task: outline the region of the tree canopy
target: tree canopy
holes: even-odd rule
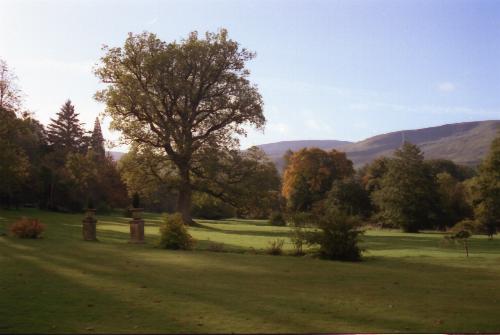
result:
[[[352,176],[354,172],[352,162],[348,160],[345,153],[334,150],[327,152],[318,148],[304,148],[292,154],[288,154],[287,165],[283,178],[282,196],[287,200],[287,207],[293,211],[307,211],[311,209],[314,203],[324,198],[324,196],[331,188],[334,180],[340,180],[346,177]]]
[[[238,143],[234,136],[246,134],[245,124],[263,128],[265,121],[262,109],[263,103],[257,88],[249,82],[249,71],[245,66],[246,62],[254,58],[255,54],[239,46],[237,42],[230,39],[226,30],[222,29],[216,33],[206,33],[204,38],[200,38],[197,32],[190,33],[186,39],[169,43],[162,41],[153,33],[129,34],[123,48],[104,47],[105,54],[101,59],[101,64],[96,70],[96,74],[107,87],[96,94],[97,100],[106,103],[106,112],[112,119],[111,127],[121,131],[125,139],[161,150],[165,158],[173,162],[177,168],[180,180],[177,210],[182,213],[185,222],[191,222],[190,208],[192,183],[191,178],[193,163],[200,159],[199,155],[204,147],[233,147]]]
[[[422,152],[416,145],[405,142],[402,147],[395,152],[394,158],[388,161],[387,171],[383,176],[380,182],[380,189],[372,193],[373,198],[375,203],[380,210],[380,216],[383,220],[387,224],[399,227],[408,232],[416,232],[425,227],[430,227],[436,220],[438,216],[436,211],[438,202],[437,186],[434,178],[428,166],[424,162],[424,157]]]

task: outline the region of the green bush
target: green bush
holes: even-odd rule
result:
[[[272,212],[269,219],[270,224],[274,226],[285,226],[286,224],[285,218],[281,212]]]
[[[11,233],[15,236],[19,238],[31,238],[35,239],[40,237],[46,226],[40,223],[38,219],[34,219],[23,217],[14,223],[10,228]]]
[[[268,249],[266,251],[267,254],[274,255],[282,255],[283,253],[283,246],[285,241],[282,239],[278,239],[274,241],[272,241],[268,244],[270,245]]]
[[[304,255],[303,246],[308,243],[307,242],[307,232],[302,227],[298,226],[296,226],[292,231],[291,237],[291,241],[294,248],[294,255],[299,256]]]
[[[317,218],[317,223],[319,230],[313,232],[309,232],[306,237],[309,245],[319,245],[319,253],[322,258],[345,261],[357,261],[361,259],[361,249],[358,244],[363,231],[359,229],[360,223],[358,218],[347,214],[339,209],[333,208]]]
[[[188,250],[192,248],[194,241],[191,236],[188,232],[182,218],[182,215],[179,213],[169,215],[165,215],[164,222],[160,227],[160,246],[161,248],[177,250]]]

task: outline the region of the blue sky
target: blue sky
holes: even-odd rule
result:
[[[93,100],[93,95],[101,86],[92,73],[92,68],[102,54],[100,45],[122,46],[128,32],[152,31],[165,41],[184,38],[191,30],[214,31],[223,26],[244,47],[257,52],[257,58],[248,64],[253,82],[257,84],[264,99],[267,125],[264,133],[252,131],[242,141],[243,147],[282,140],[321,139],[359,140],[377,134],[396,130],[417,128],[457,122],[500,118],[500,1],[461,0],[411,1],[311,1],[249,1],[89,1],[0,1],[0,55],[13,69],[25,94],[25,104],[46,124],[68,97],[72,99],[83,121],[90,127],[94,119],[104,107]],[[105,130],[105,136],[117,140],[118,135]]]

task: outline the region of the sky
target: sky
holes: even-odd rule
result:
[[[66,100],[71,99],[87,128],[91,129],[95,118],[104,110],[104,106],[93,99],[94,93],[103,87],[91,70],[103,54],[101,45],[122,46],[128,33],[154,32],[164,41],[180,40],[196,29],[200,33],[226,28],[230,36],[244,47],[257,53],[257,57],[247,64],[251,72],[250,80],[257,85],[264,100],[264,112],[267,122],[264,132],[249,129],[248,136],[241,139],[242,147],[285,140],[326,139],[357,141],[378,134],[397,130],[421,128],[449,123],[481,120],[500,119],[500,1],[462,0],[395,1],[274,0],[124,1],[12,1],[0,0],[0,56],[17,75],[19,84],[25,96],[24,105],[46,125]],[[118,144],[114,150],[127,150],[117,142],[120,134],[108,131],[109,119],[103,119],[104,136]]]

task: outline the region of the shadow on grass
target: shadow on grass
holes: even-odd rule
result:
[[[461,245],[447,242],[444,238],[444,234],[438,234],[435,238],[426,236],[411,235],[403,236],[382,236],[364,235],[362,239],[362,244],[366,249],[376,251],[389,250],[407,250],[426,251],[449,252],[456,250],[459,251],[462,249]],[[470,251],[472,255],[483,254],[497,254],[500,249],[500,240],[492,240],[476,239],[472,238],[469,242]]]
[[[207,224],[200,223],[199,228],[209,231],[212,231],[224,234],[229,234],[245,236],[245,235],[250,236],[274,237],[285,237],[285,238],[290,236],[290,231],[271,231],[249,230],[237,230],[223,229],[206,225]]]
[[[349,325],[348,329],[401,329],[403,323],[410,329],[422,329],[418,322],[402,319],[398,315],[382,314],[374,316],[370,311],[358,311],[354,313],[349,309],[335,309],[334,313],[322,301],[323,295],[313,286],[302,286],[312,294],[292,298],[289,289],[293,291],[297,281],[292,279],[290,287],[283,286],[283,279],[291,276],[278,271],[284,264],[277,263],[275,269],[262,264],[255,266],[256,259],[242,258],[242,263],[249,262],[253,265],[235,273],[230,264],[226,267],[222,267],[224,261],[219,256],[207,253],[199,254],[176,252],[169,255],[176,269],[176,273],[168,275],[168,271],[164,274],[158,272],[158,262],[136,257],[131,253],[123,263],[124,250],[107,249],[107,257],[123,261],[105,264],[96,264],[101,260],[94,255],[87,254],[76,262],[74,255],[61,256],[18,253],[12,257],[20,262],[28,263],[40,273],[54,278],[53,286],[70,287],[70,299],[76,301],[72,313],[81,308],[88,310],[85,305],[89,300],[115,307],[112,311],[101,310],[106,313],[100,317],[114,319],[115,325],[126,325],[127,321],[122,313],[138,315],[148,315],[149,320],[154,322],[165,321],[165,315],[178,315],[174,309],[196,306],[194,311],[201,314],[204,309],[216,323],[198,328],[196,322],[188,313],[179,315],[182,321],[169,321],[170,325],[160,323],[146,328],[154,331],[195,332],[227,331],[227,328],[221,328],[224,322],[239,321],[242,328],[246,318],[261,325],[269,324],[262,329],[273,329],[277,327],[298,331],[339,331],[335,326],[336,322],[344,325]],[[79,318],[66,320],[67,325],[61,331],[82,332],[81,320],[95,321],[95,314],[87,315],[84,311]],[[203,279],[197,277],[201,270],[189,263],[184,264],[176,262],[177,256],[193,261],[198,257],[198,264],[211,264],[210,260],[216,259],[219,266],[202,266]],[[311,321],[330,320],[334,321],[319,327]],[[175,300],[178,304],[157,303],[158,299]],[[123,331],[123,328],[111,329],[107,326],[103,331]],[[137,264],[142,271],[133,275]],[[305,280],[308,275],[300,274],[299,279]],[[257,295],[255,290],[260,288],[261,292]],[[121,293],[117,288],[122,288],[126,291]],[[301,315],[291,319],[290,315]]]
[[[69,308],[67,320],[61,320],[62,332],[86,332],[82,325],[103,321],[107,327],[95,327],[96,331],[110,332],[129,330],[132,323],[124,317],[130,314],[143,321],[137,321],[143,329],[154,332],[198,332],[261,331],[279,329],[298,332],[355,330],[384,331],[476,330],[472,328],[449,329],[450,325],[434,326],[425,318],[427,312],[411,307],[407,301],[424,294],[435,295],[432,301],[434,311],[446,310],[450,299],[452,308],[466,314],[469,308],[459,298],[480,294],[486,298],[490,291],[478,292],[475,286],[464,286],[464,282],[497,282],[500,275],[487,272],[480,273],[444,265],[407,263],[404,259],[381,259],[358,263],[345,263],[314,260],[302,258],[238,255],[226,255],[204,252],[177,252],[139,248],[120,248],[116,243],[79,244],[77,249],[68,249],[67,253],[54,255],[48,250],[29,250],[16,248],[17,240],[11,240],[9,245],[18,251],[11,256],[19,263],[26,263],[42,276],[52,278],[51,288],[63,287],[73,305],[69,306],[62,300],[47,300],[44,309],[54,314],[41,313],[54,322],[66,313],[61,308]],[[395,301],[405,309],[396,313],[387,308]],[[92,313],[86,305],[89,301],[98,307],[99,317]],[[418,317],[410,320],[401,312],[412,313]],[[329,297],[340,300],[340,304],[329,303]],[[384,310],[374,310],[371,306],[383,306]],[[492,321],[491,330],[499,323]],[[223,324],[236,324],[234,329]],[[42,319],[31,319],[35,324]],[[6,315],[17,312],[15,308]],[[244,328],[251,323],[254,328]],[[106,324],[108,318],[113,324]]]

